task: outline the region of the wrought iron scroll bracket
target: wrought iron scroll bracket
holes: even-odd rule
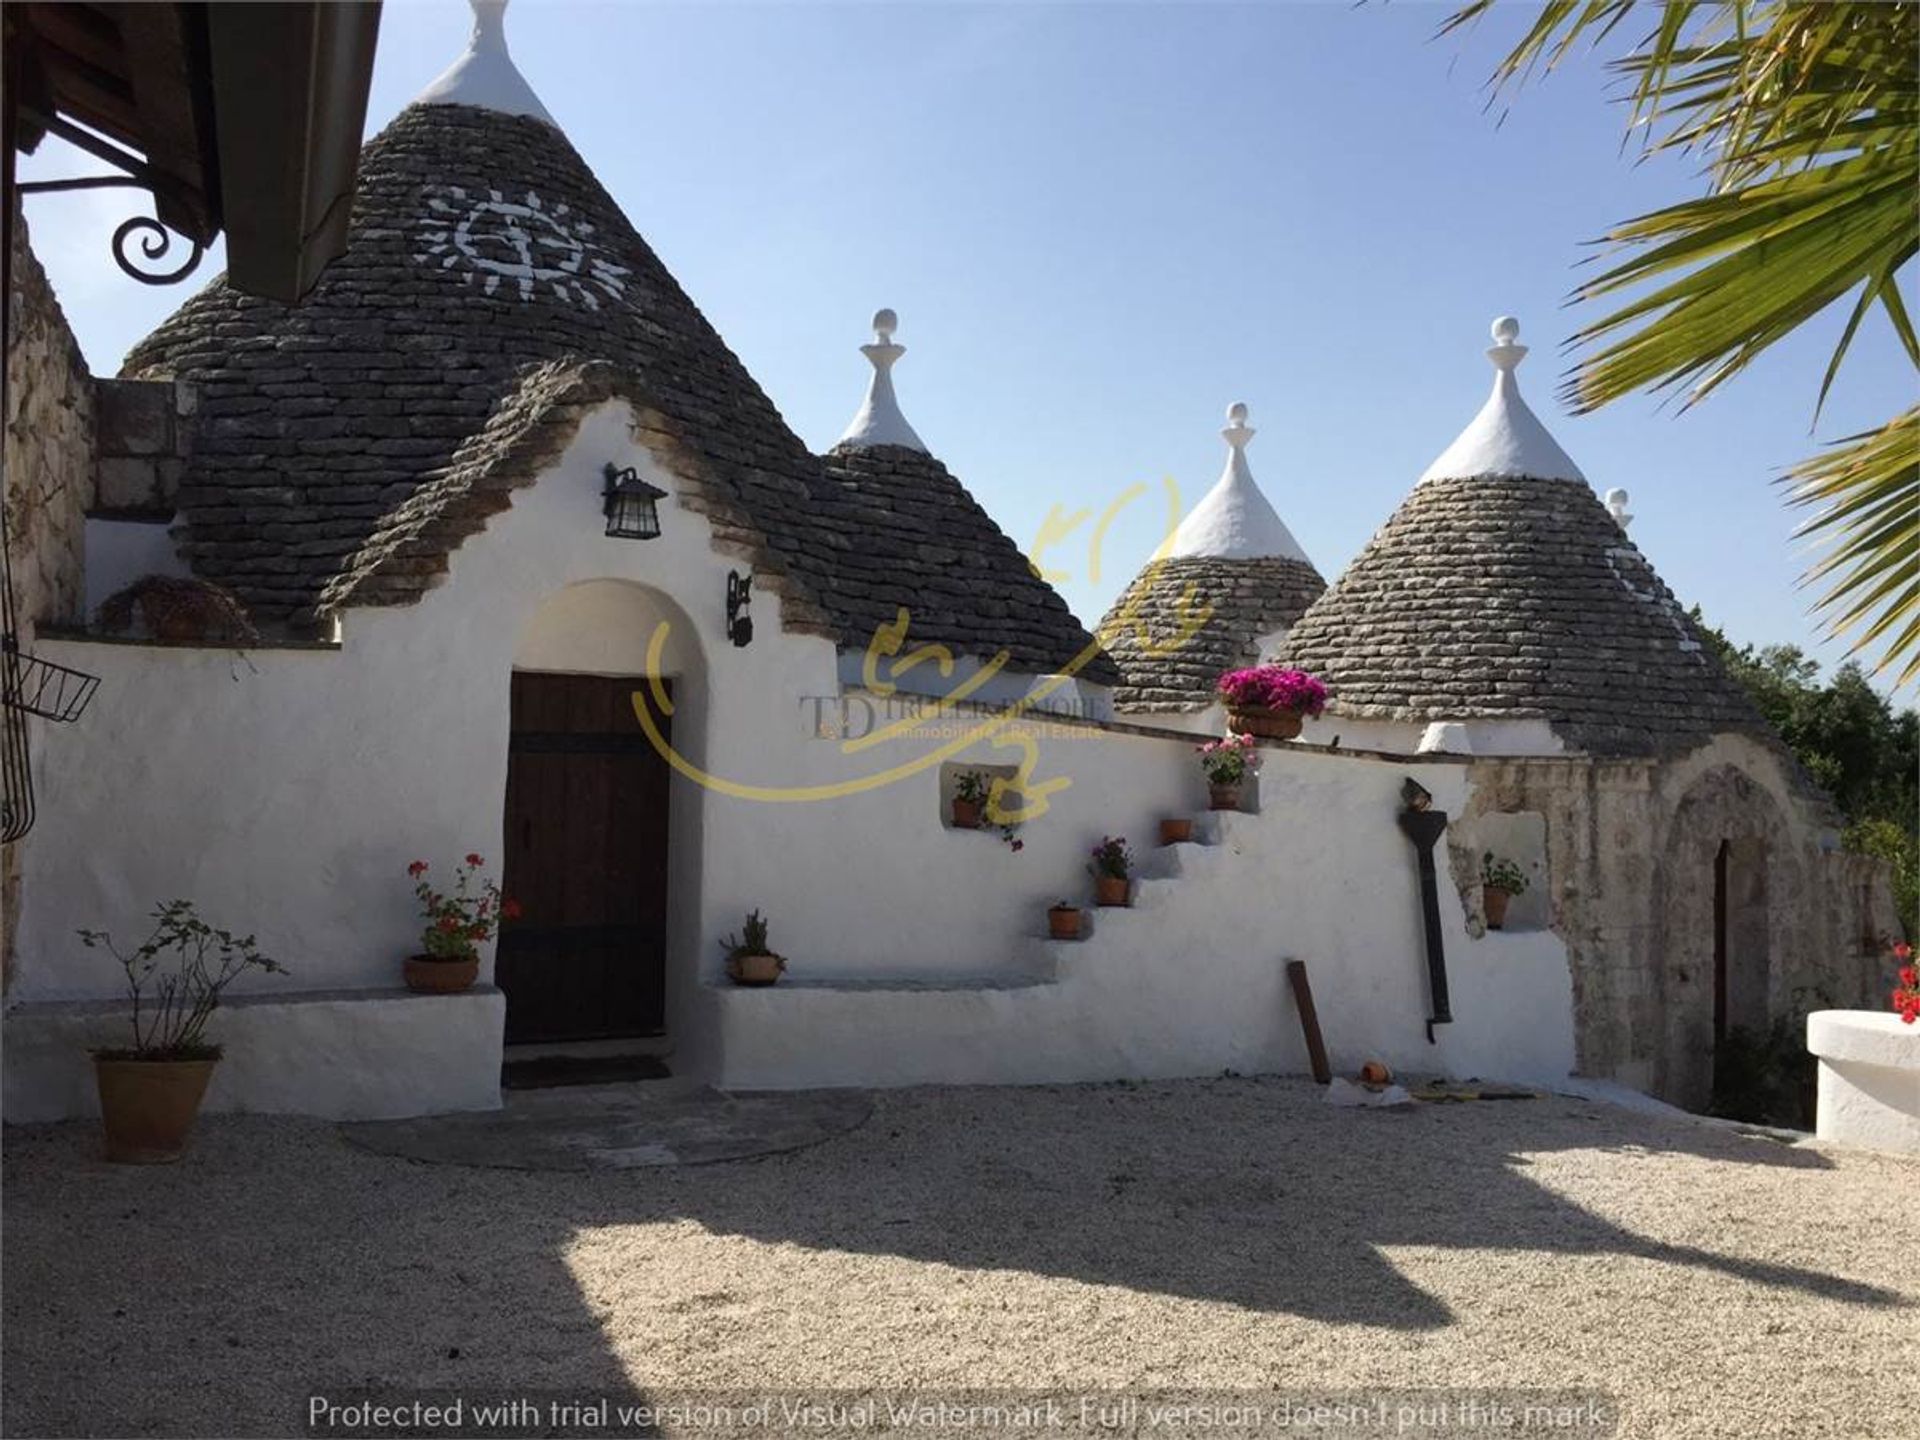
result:
[[[203,244],[170,229],[157,218],[137,215],[122,222],[114,231],[111,243],[112,257],[123,272],[140,283],[157,286],[178,283],[197,269],[206,252]],[[56,116],[43,121],[48,131],[125,172],[121,175],[76,177],[65,179],[18,182],[14,189],[24,195],[111,188],[135,188],[158,196],[161,182],[151,167],[138,157]],[[147,265],[161,265],[179,242],[188,248],[184,259],[172,269],[143,269],[133,255],[133,242],[138,237],[140,255]]]

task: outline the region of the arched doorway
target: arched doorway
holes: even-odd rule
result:
[[[1784,842],[1784,820],[1773,798],[1747,775],[1729,765],[1709,772],[1694,783],[1678,805],[1655,871],[1658,946],[1651,992],[1657,1011],[1652,1071],[1657,1095],[1687,1108],[1704,1109],[1712,1098],[1716,1057],[1734,1029],[1756,1034],[1766,1030],[1780,998],[1773,993],[1776,957],[1771,909],[1777,897],[1791,892],[1780,872],[1791,860]]]
[[[666,1034],[677,990],[674,957],[686,952],[698,897],[699,794],[675,774],[646,729],[697,758],[704,717],[704,666],[693,626],[667,597],[630,581],[602,580],[573,585],[545,601],[516,646],[512,675],[508,773],[503,801],[503,889],[520,905],[521,915],[501,929],[494,979],[507,998],[506,1039],[510,1046],[646,1040]],[[650,643],[664,625],[657,675],[648,674]]]

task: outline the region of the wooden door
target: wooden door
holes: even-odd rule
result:
[[[656,1034],[663,1029],[669,769],[638,724],[632,697],[640,694],[662,736],[669,734],[669,718],[657,711],[646,679],[517,672],[513,674],[503,890],[522,907],[520,917],[501,929],[496,974],[507,1001],[507,1042],[597,1039]]]

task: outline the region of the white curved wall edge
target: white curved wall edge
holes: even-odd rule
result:
[[[1815,1011],[1807,1017],[1807,1048],[1818,1060],[1816,1131],[1818,1138],[1858,1147],[1920,1155],[1920,1025],[1906,1025],[1894,1012],[1846,1011]]]

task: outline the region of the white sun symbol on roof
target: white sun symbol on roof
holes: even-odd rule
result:
[[[493,295],[505,281],[515,285],[523,302],[532,299],[544,289],[560,300],[598,310],[601,298],[621,300],[628,271],[604,258],[604,248],[592,239],[596,227],[582,218],[572,217],[565,203],[548,208],[537,194],[526,191],[523,202],[507,200],[500,190],[490,190],[486,198],[473,198],[460,187],[450,187],[427,201],[432,214],[421,218],[419,235],[425,246],[414,260],[449,271],[462,270],[463,284],[481,283],[486,294]]]

